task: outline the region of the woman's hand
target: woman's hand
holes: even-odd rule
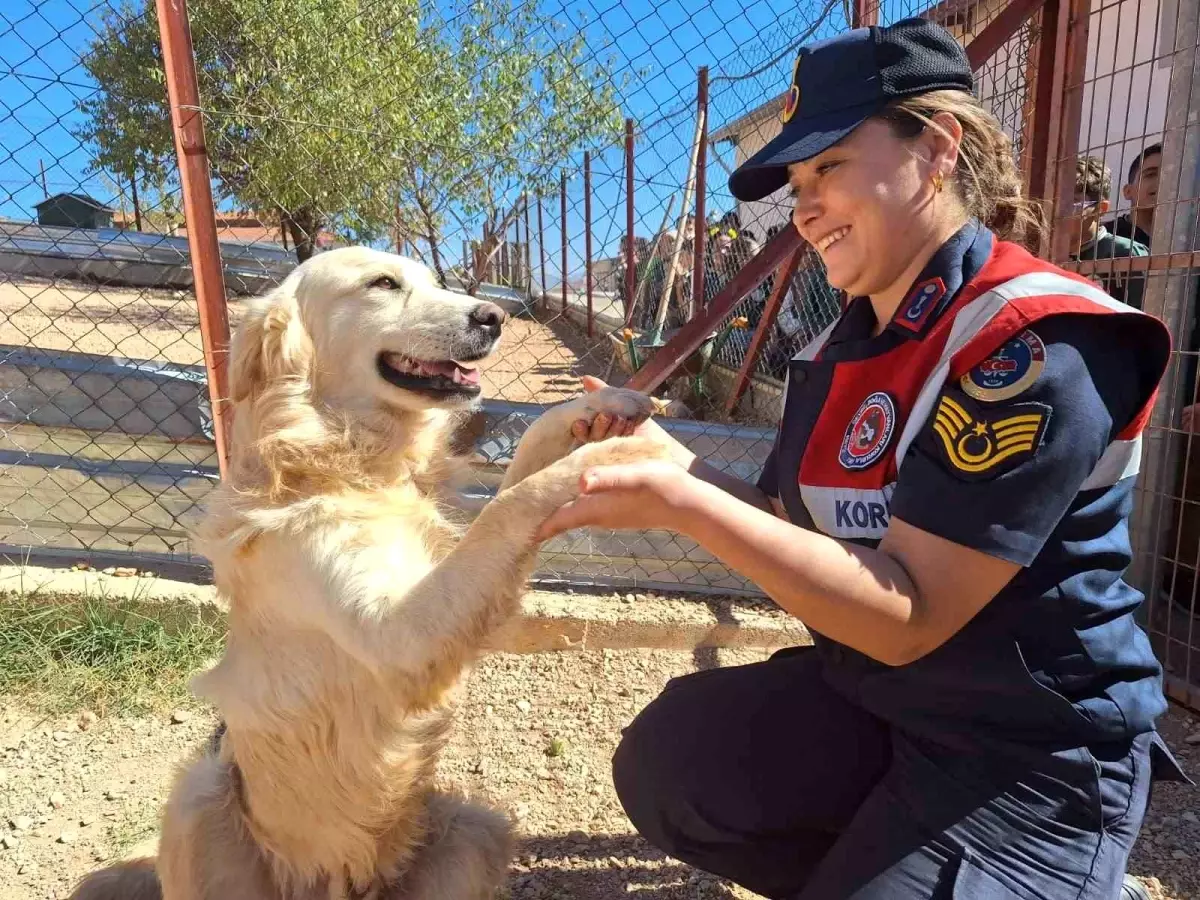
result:
[[[644,436],[640,428],[650,420],[636,421],[620,417],[611,417],[606,414],[599,414],[590,425],[584,419],[577,420],[572,427],[572,435],[583,443],[600,441],[612,437],[635,435]],[[593,376],[584,375],[581,380],[585,393],[593,393],[607,387],[604,381]]]
[[[695,455],[671,436],[651,418],[639,422],[601,414],[590,425],[584,420],[577,420],[572,426],[572,436],[583,443],[595,442],[614,437],[635,435],[653,440],[666,447],[677,464],[686,469],[695,462]],[[602,379],[586,375],[581,380],[584,391],[591,394],[608,386]]]
[[[680,513],[685,509],[698,481],[677,464],[656,460],[623,465],[599,467],[586,471],[581,477],[581,494],[577,499],[563,506],[543,523],[535,537],[539,543],[565,531],[582,527],[597,527],[617,530],[674,529]]]

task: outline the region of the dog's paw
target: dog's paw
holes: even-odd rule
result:
[[[645,394],[631,389],[610,386],[567,402],[559,408],[565,421],[571,424],[582,419],[590,426],[599,415],[603,414],[613,418],[622,418],[639,424],[652,416],[656,409],[652,398]]]

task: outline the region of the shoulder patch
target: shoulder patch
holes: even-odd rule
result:
[[[1032,386],[1044,369],[1046,353],[1045,346],[1040,337],[1032,331],[1026,330],[1006,343],[989,357],[961,377],[960,386],[969,397],[986,402],[996,402],[1014,398]]]
[[[942,394],[934,415],[931,440],[937,455],[953,474],[967,481],[990,479],[1009,471],[1035,455],[1041,445],[1052,410],[1047,404],[1033,402],[1011,404],[1001,407],[981,407],[964,398],[960,400],[947,394]]]
[[[914,286],[898,309],[892,320],[895,324],[913,333],[920,333],[946,293],[946,284],[939,276],[920,282]]]

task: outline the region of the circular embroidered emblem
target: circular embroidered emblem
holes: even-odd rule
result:
[[[846,469],[857,470],[869,467],[881,457],[889,445],[895,429],[896,413],[892,398],[886,392],[876,392],[866,398],[855,413],[847,427],[839,455],[839,462]]]
[[[794,65],[792,83],[786,96],[783,109],[781,113],[781,121],[785,124],[789,122],[795,114],[798,108],[800,100],[800,90],[798,80],[798,72],[802,57],[798,56]]]
[[[1029,388],[1038,378],[1045,366],[1045,348],[1041,339],[1031,331],[1026,330],[1008,342],[984,361],[961,377],[960,386],[965,393],[977,400],[994,402],[1013,398]]]

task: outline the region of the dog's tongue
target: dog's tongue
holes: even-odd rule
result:
[[[419,361],[418,366],[422,374],[428,376],[439,375],[452,380],[457,383],[476,385],[480,383],[480,376],[478,370],[461,366],[452,360],[434,362],[426,361]]]

